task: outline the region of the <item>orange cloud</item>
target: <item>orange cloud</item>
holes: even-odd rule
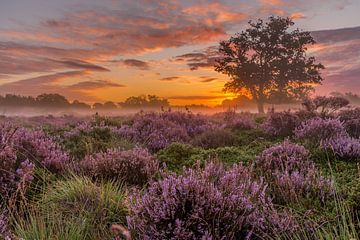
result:
[[[291,19],[295,20],[305,18],[305,15],[303,13],[299,12],[294,12],[296,13],[292,13],[290,16]]]

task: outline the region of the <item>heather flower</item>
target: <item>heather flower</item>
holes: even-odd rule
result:
[[[305,198],[318,199],[322,202],[325,202],[333,193],[333,187],[331,181],[320,176],[317,172],[314,163],[309,160],[309,153],[303,146],[291,143],[287,140],[282,143],[269,148],[263,151],[257,158],[254,164],[255,168],[261,171],[262,174],[268,183],[275,201],[280,204],[298,202]]]
[[[200,116],[188,113],[172,112],[155,113],[151,112],[152,113],[138,114],[133,118],[132,126],[123,125],[117,132],[121,136],[126,137],[134,141],[145,145],[150,151],[155,152],[166,147],[174,142],[183,142],[181,143],[189,142],[190,138],[207,130],[213,128],[213,125]]]
[[[293,134],[294,129],[300,124],[300,120],[298,116],[296,114],[292,113],[289,111],[286,111],[282,112],[271,112],[262,126],[265,132],[273,136],[282,137],[292,136]]]
[[[307,141],[315,144],[319,144],[322,141],[329,139],[337,138],[342,136],[346,136],[347,134],[344,127],[343,123],[338,119],[334,119],[330,118],[328,119],[324,119],[317,117],[319,118],[314,118],[304,122],[298,127],[294,130],[295,135],[298,139]]]
[[[57,171],[62,170],[65,164],[68,160],[67,156],[53,140],[40,130],[32,130],[19,127],[15,127],[10,124],[1,124],[0,127],[0,179],[0,193],[5,197],[11,197],[18,192],[24,192],[33,179],[33,174],[35,166],[44,167],[52,171]]]
[[[214,130],[209,130],[195,137],[192,142],[193,145],[201,147],[206,149],[237,145],[236,144],[237,140],[236,135],[231,131],[232,130],[219,128]]]
[[[11,240],[11,234],[8,227],[8,218],[6,212],[6,211],[0,209],[0,239],[9,240]]]
[[[143,184],[149,181],[152,176],[158,171],[158,163],[146,149],[138,148],[138,147],[131,150],[113,149],[109,149],[105,152],[99,153],[85,157],[83,161],[80,162],[80,168],[83,172],[96,178],[116,179],[117,178],[125,181],[130,184]]]
[[[249,239],[262,234],[269,233],[275,228],[280,231],[281,227],[287,227],[281,230],[286,231],[294,230],[294,226],[291,216],[278,213],[274,208],[270,199],[266,194],[266,185],[262,180],[255,181],[251,176],[251,172],[241,165],[234,166],[231,170],[227,171],[221,166],[208,164],[203,171],[190,169],[182,175],[178,176],[172,174],[164,176],[164,179],[150,184],[143,194],[137,193],[133,195],[130,207],[131,214],[128,218],[128,225],[134,237],[141,239]]]
[[[342,159],[353,160],[351,159],[356,159],[360,158],[360,143],[359,139],[352,138],[347,136],[342,136],[337,138],[327,139],[321,142],[321,147],[327,150],[333,151],[334,154]]]
[[[256,128],[256,124],[253,117],[249,114],[235,114],[232,116],[228,116],[224,119],[225,121],[225,127],[234,129],[243,130],[248,130]]]

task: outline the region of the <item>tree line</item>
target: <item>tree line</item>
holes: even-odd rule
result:
[[[55,109],[70,109],[68,108],[77,109],[88,110],[92,109],[99,110],[111,110],[119,108],[154,108],[169,107],[170,105],[168,99],[161,98],[155,95],[148,95],[132,96],[128,98],[123,102],[116,103],[112,101],[107,101],[103,103],[97,102],[91,105],[77,100],[69,101],[66,97],[56,93],[45,93],[39,95],[35,97],[31,96],[24,96],[12,94],[7,94],[3,96],[0,95],[0,107],[17,108],[32,108]]]

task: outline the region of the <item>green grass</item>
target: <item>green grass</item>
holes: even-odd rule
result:
[[[110,226],[113,224],[125,224],[127,212],[126,201],[126,192],[120,185],[110,182],[94,183],[86,177],[73,176],[67,179],[58,181],[46,188],[41,198],[37,201],[29,203],[27,213],[21,215],[13,216],[14,220],[15,234],[20,237],[26,239],[65,239],[111,239]]]

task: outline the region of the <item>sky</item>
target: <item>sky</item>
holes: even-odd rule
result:
[[[170,99],[171,104],[196,104],[217,105],[224,99],[235,97],[221,90],[229,77],[214,71],[213,65],[219,41],[227,39],[232,35],[245,29],[248,21],[267,17],[271,15],[290,16],[300,29],[311,31],[318,44],[309,49],[309,54],[314,56],[327,68],[323,71],[324,83],[316,88],[316,94],[323,95],[335,91],[360,93],[360,0],[197,0],[193,1],[183,0],[50,0],[0,0],[0,94],[15,94],[35,96],[42,93],[59,93],[72,100],[77,99],[88,103],[109,101],[120,102],[131,96],[146,94],[153,94]]]

